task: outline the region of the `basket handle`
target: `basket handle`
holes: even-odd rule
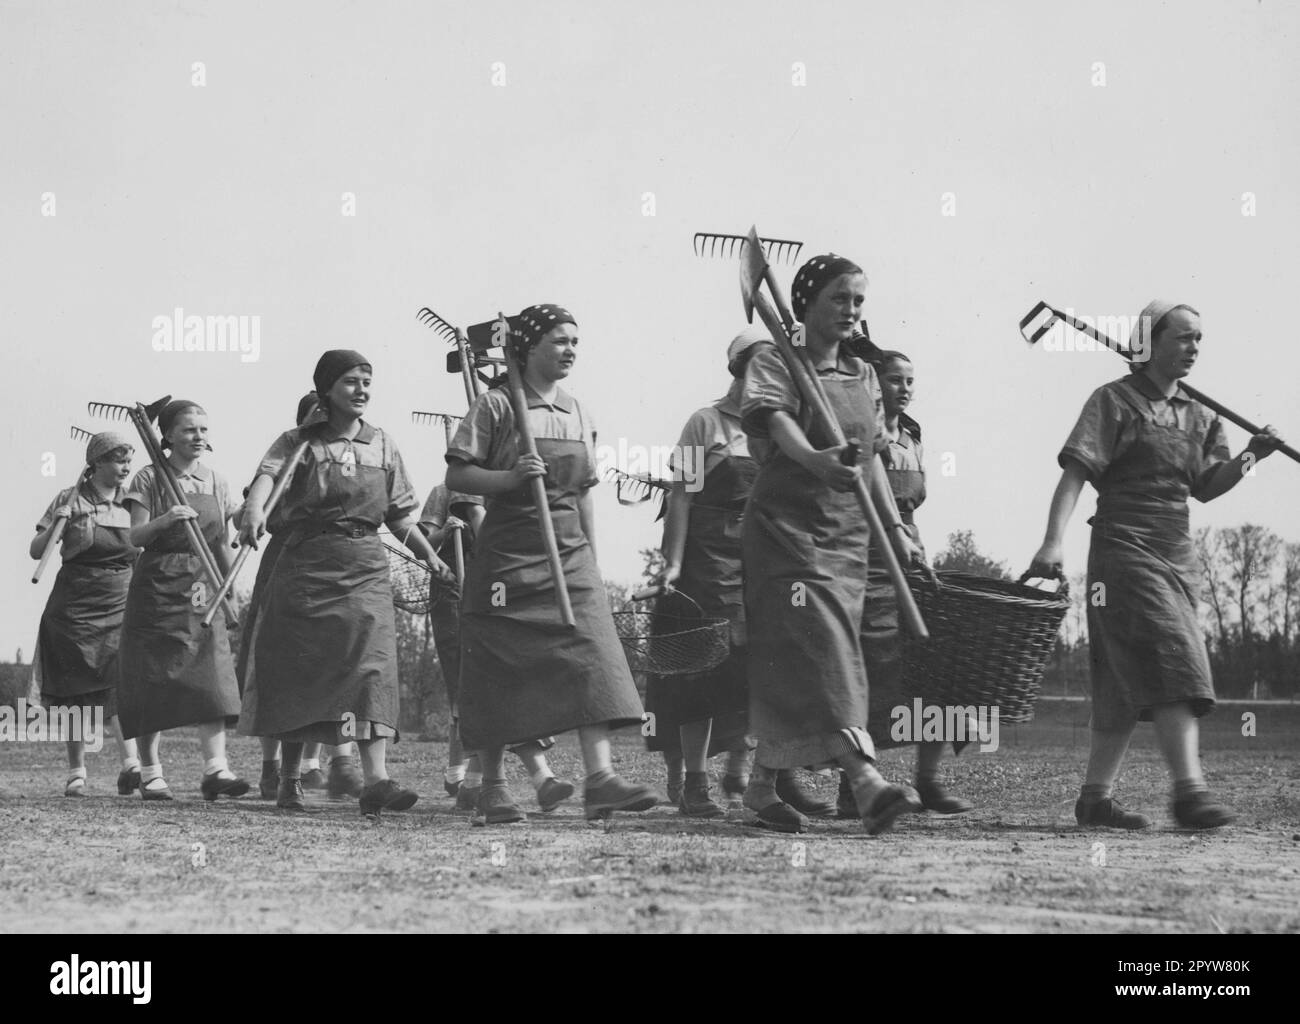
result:
[[[672,593],[677,594],[689,601],[702,615],[702,608],[696,601],[683,591],[669,584],[660,584],[644,588],[633,593],[630,597],[629,605],[647,602],[655,598]]]
[[[1059,584],[1055,593],[1068,597],[1070,592],[1069,584],[1064,575],[1058,571],[1051,576],[1043,576],[1031,575],[1030,570],[1026,570],[1019,578],[1017,582],[1026,585],[1028,580],[1038,580],[1047,581],[1056,580]]]

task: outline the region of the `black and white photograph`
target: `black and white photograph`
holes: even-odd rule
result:
[[[110,937],[135,974],[77,946],[23,985],[40,997],[107,995],[147,1003],[145,963],[173,937],[278,935],[256,956],[270,964],[299,937],[369,934],[858,934],[1145,937],[1074,977],[1062,944],[1060,981],[1110,1005],[1196,999],[1227,1013],[1263,993],[1238,937],[1300,932],[1300,359],[1289,320],[1300,267],[1300,4],[1275,0],[925,2],[304,0],[0,0],[0,276],[8,397],[0,614],[0,934]],[[893,966],[915,986],[946,980],[963,940],[927,940]]]

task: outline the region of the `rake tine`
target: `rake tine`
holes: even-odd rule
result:
[[[70,431],[71,440],[81,440],[88,441],[94,436],[91,432],[72,424]]]
[[[89,402],[87,406],[89,415],[100,418],[116,420],[126,420],[132,410],[125,406],[111,403]]]
[[[706,242],[708,247],[708,258],[733,258],[743,252],[743,247],[747,240],[745,236],[725,233],[709,232],[697,232],[693,239],[693,248],[697,256],[704,257]],[[775,261],[787,263],[795,262],[803,247],[803,243],[796,240],[768,238],[760,238],[765,258],[770,262]]]
[[[417,313],[417,319],[434,330],[436,334],[453,343],[456,339],[456,329],[427,306],[421,308]]]

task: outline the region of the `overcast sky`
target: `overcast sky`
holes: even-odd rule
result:
[[[53,571],[33,587],[27,541],[45,504],[75,477],[83,448],[66,437],[71,423],[97,430],[85,402],[193,398],[209,409],[214,467],[240,488],[291,415],[322,349],[353,346],[372,358],[376,381],[369,419],[395,435],[422,495],[443,475],[443,431],[411,424],[410,410],[463,411],[461,379],[444,373],[445,345],[414,318],[423,304],[464,325],[537,302],[559,302],[576,313],[582,338],[570,389],[591,408],[607,443],[672,445],[688,415],[726,390],[725,344],[744,324],[735,265],[692,255],[693,231],[749,229],[847,255],[866,268],[872,337],[913,356],[931,480],[918,521],[932,554],[951,530],[972,529],[983,550],[1021,570],[1040,543],[1060,447],[1088,393],[1125,369],[1108,353],[1030,351],[1016,323],[1038,298],[1096,316],[1133,316],[1156,295],[1197,306],[1207,335],[1192,384],[1297,442],[1298,352],[1288,313],[1300,266],[1298,6],[1252,0],[1164,3],[685,3],[24,3],[0,2],[0,283],[0,330],[13,380],[5,414],[8,489],[0,570],[0,657],[30,656]],[[1193,509],[1193,526],[1256,522],[1299,541],[1300,467],[1276,456],[1226,498]],[[260,316],[259,355],[153,351],[154,317],[184,314]],[[642,548],[660,543],[651,507],[621,508],[603,484],[596,501],[602,570],[609,579],[635,580]],[[1067,570],[1084,569],[1091,491],[1068,532]]]

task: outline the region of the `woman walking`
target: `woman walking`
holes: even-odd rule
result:
[[[377,530],[383,524],[444,577],[449,574],[416,526],[417,499],[393,439],[363,419],[373,382],[370,360],[353,350],[329,350],[320,357],[312,378],[321,408],[301,426],[279,436],[264,456],[247,502],[240,538],[255,544],[266,529],[264,506],[274,482],[302,441],[309,445],[278,506],[284,547],[270,572],[265,598],[252,633],[246,688],[257,695],[242,732],[279,739],[282,753],[277,807],[304,810],[301,770],[302,744],[309,742],[340,744],[355,740],[359,748],[365,785],[358,802],[363,815],[410,809],[418,795],[389,778],[386,765],[387,740],[397,737],[398,693],[395,623],[387,558]]]
[[[594,460],[595,429],[581,405],[559,385],[573,370],[579,336],[575,318],[561,306],[539,305],[525,308],[507,345],[508,358],[517,360],[523,377],[528,419],[539,454],[521,454],[511,398],[499,387],[478,397],[463,420],[448,452],[447,484],[451,489],[485,496],[487,512],[462,601],[460,728],[465,747],[480,752],[484,776],[475,823],[500,824],[522,819],[504,783],[503,758],[505,747],[577,728],[586,769],[585,803],[588,820],[619,811],[643,811],[658,802],[654,790],[624,781],[612,772],[610,730],[642,722],[643,711],[614,625],[595,553],[590,488],[598,482]],[[576,625],[572,631],[558,622],[553,582],[528,482],[542,476]]]
[[[81,797],[86,793],[85,724],[93,721],[96,709],[102,716],[97,724],[112,729],[123,765],[116,784],[120,795],[129,795],[139,789],[141,773],[135,740],[123,738],[117,716],[116,697],[120,632],[136,551],[129,541],[130,514],[124,504],[133,446],[123,434],[105,431],[90,438],[85,454],[86,468],[77,486],[59,492],[38,523],[28,552],[34,560],[43,557],[57,522],[65,522],[60,554],[63,561],[41,617],[33,673],[44,706],[52,710],[77,709],[82,721],[82,738],[66,738],[69,770],[64,796]]]
[[[743,521],[744,594],[749,645],[750,727],[759,742],[745,803],[765,826],[784,831],[803,831],[807,819],[776,792],[777,770],[837,764],[846,771],[863,825],[872,835],[889,829],[900,814],[920,808],[912,789],[886,783],[874,766],[875,750],[868,732],[868,686],[859,633],[863,614],[870,532],[853,490],[864,475],[901,563],[922,565],[922,555],[902,525],[877,455],[887,444],[875,371],[842,346],[851,339],[865,300],[866,276],[854,262],[832,254],[813,258],[797,272],[792,292],[792,311],[802,325],[801,340],[849,444],[835,448],[813,428],[813,418],[776,348],[764,345],[749,361],[742,401],[742,423],[760,465]]]
[[[1128,375],[1094,390],[1057,459],[1063,471],[1052,500],[1045,540],[1031,563],[1032,575],[1060,576],[1064,532],[1086,481],[1098,494],[1088,562],[1088,590],[1105,598],[1087,603],[1092,685],[1091,752],[1075,813],[1079,825],[1139,829],[1150,825],[1148,816],[1122,808],[1111,795],[1136,722],[1151,720],[1173,783],[1172,812],[1179,826],[1212,829],[1233,822],[1233,813],[1210,796],[1200,765],[1197,719],[1212,710],[1215,700],[1208,655],[1196,610],[1199,570],[1189,525],[1188,496],[1207,502],[1235,487],[1257,462],[1273,452],[1279,437],[1271,425],[1252,438],[1241,454],[1231,458],[1220,420],[1178,387],[1194,366],[1203,338],[1199,313],[1190,306],[1155,300],[1144,309],[1133,332],[1132,351],[1148,354]]]
[[[184,523],[192,520],[223,573],[231,566],[227,527],[232,512],[226,480],[199,460],[209,450],[207,413],[194,401],[178,400],[168,403],[157,416],[162,447],[186,502],[173,505],[153,465],[142,468],[131,483],[124,500],[131,512],[130,544],[143,548],[131,579],[121,636],[119,704],[123,735],[138,738],[142,764],[141,796],[148,801],[172,800],[160,761],[160,735],[168,729],[197,725],[204,764],[200,788],[205,800],[242,796],[250,786],[229,769],[226,756],[226,728],[238,720],[240,701],[224,616],[218,615],[209,630],[200,624],[211,590],[200,559],[189,546]]]

